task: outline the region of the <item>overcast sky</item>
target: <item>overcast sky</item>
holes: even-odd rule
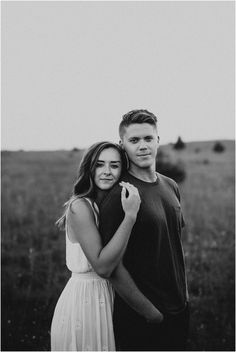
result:
[[[159,132],[162,144],[174,142],[179,135],[186,141],[225,139],[234,139],[234,2],[205,1],[163,2],[156,1],[148,2],[106,2],[55,1],[51,2],[11,1],[2,3],[2,149],[49,150],[59,149],[84,148],[97,141],[104,140],[118,141],[118,126],[122,115],[132,109],[145,108],[157,115],[159,122]]]

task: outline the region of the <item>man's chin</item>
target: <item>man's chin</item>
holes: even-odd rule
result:
[[[138,167],[142,169],[148,169],[152,167],[153,165],[153,163],[149,161],[150,162],[142,162],[137,164]]]

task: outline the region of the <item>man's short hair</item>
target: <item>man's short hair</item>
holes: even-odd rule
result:
[[[124,128],[129,126],[132,124],[138,124],[147,123],[152,125],[155,127],[157,127],[157,117],[152,113],[147,110],[141,109],[136,109],[138,110],[134,110],[130,111],[124,115],[123,116],[119,126],[119,134],[121,138],[123,135]]]

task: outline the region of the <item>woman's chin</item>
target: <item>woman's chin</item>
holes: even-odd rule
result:
[[[114,184],[110,185],[101,185],[100,184],[99,189],[105,191],[107,190],[107,191],[111,189],[114,185]]]

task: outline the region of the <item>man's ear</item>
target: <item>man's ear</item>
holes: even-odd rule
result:
[[[157,136],[157,141],[159,145],[160,142],[160,136]]]

